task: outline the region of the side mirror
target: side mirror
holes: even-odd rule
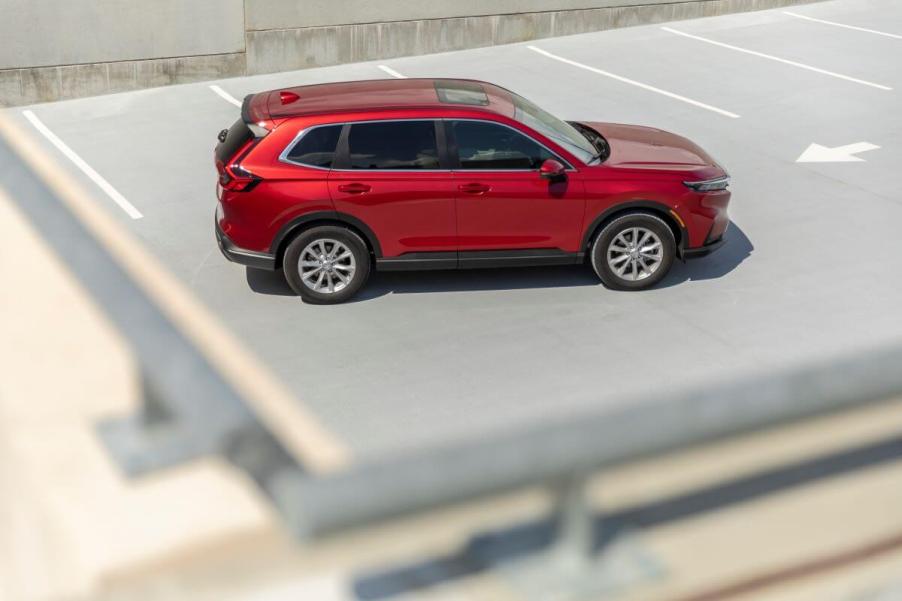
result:
[[[564,165],[558,161],[553,159],[546,159],[539,168],[539,173],[540,177],[553,181],[560,181],[566,178],[566,169]]]

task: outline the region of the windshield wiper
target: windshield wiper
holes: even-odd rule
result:
[[[591,139],[587,134],[587,138],[598,151],[593,157],[592,161],[597,160],[602,161],[606,159],[610,156],[610,146],[605,138],[593,131],[595,139]]]
[[[610,147],[606,139],[594,130],[585,126],[579,122],[571,121],[567,122],[576,129],[597,151],[589,160],[590,163],[599,160],[604,160],[610,155]]]
[[[604,138],[596,134],[597,138],[593,140],[588,135],[584,134],[598,151],[592,157],[591,162],[598,160],[601,161],[605,160],[610,154],[610,146]]]

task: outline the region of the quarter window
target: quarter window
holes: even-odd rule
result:
[[[331,125],[314,128],[306,132],[287,154],[287,159],[294,162],[321,168],[331,168],[335,155],[337,143],[342,129],[342,125]]]
[[[549,151],[535,141],[511,128],[495,123],[472,121],[452,121],[451,125],[456,143],[460,169],[497,170],[527,170],[538,169],[545,160],[556,157]]]
[[[389,122],[357,123],[351,125],[348,140],[349,163],[351,169],[380,170],[407,170],[436,169],[440,168],[434,121],[393,121]]]

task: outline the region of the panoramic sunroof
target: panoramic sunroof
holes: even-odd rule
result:
[[[489,101],[483,87],[479,84],[471,82],[443,81],[435,81],[435,87],[439,100],[444,103],[471,105],[487,106]]]

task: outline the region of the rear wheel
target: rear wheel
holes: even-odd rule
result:
[[[652,287],[663,279],[671,268],[676,252],[676,243],[672,230],[662,219],[648,213],[636,213],[623,215],[616,218],[604,227],[594,240],[591,252],[591,261],[594,271],[607,287],[619,290],[640,290]]]
[[[354,232],[339,226],[318,226],[302,232],[287,247],[283,260],[283,270],[288,284],[305,301],[317,304],[331,304],[344,302],[354,296],[366,282],[370,269],[370,259],[368,250],[363,240]]]

